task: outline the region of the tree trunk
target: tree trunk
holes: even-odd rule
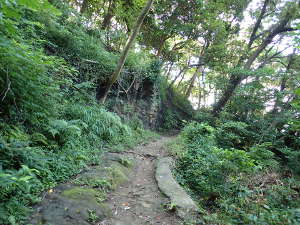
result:
[[[160,42],[157,50],[156,57],[159,57],[161,55],[165,42],[170,38],[168,36],[164,38],[162,38]]]
[[[266,37],[262,42],[250,56],[246,62],[243,67],[243,69],[248,70],[250,69],[253,63],[264,49],[271,43],[275,36],[276,36],[281,33],[291,31],[294,29],[285,26],[290,22],[290,18],[291,19],[289,14],[285,14],[287,15],[275,25],[273,29],[269,30],[269,34]],[[238,85],[248,76],[242,75],[244,74],[240,74],[238,75],[232,75],[226,88],[222,96],[219,100],[213,107],[213,108],[212,112],[213,116],[217,117],[224,107],[233,94]]]
[[[101,28],[103,30],[105,30],[109,28],[111,23],[111,20],[114,16],[114,12],[116,5],[114,0],[110,0],[109,3],[107,14],[106,14],[102,23]]]
[[[218,95],[217,89],[215,89],[214,94],[214,101],[213,105],[215,105],[217,101],[217,97]]]
[[[130,47],[131,47],[140,29],[142,24],[145,17],[149,11],[152,5],[154,0],[149,0],[139,16],[135,25],[133,29],[133,31],[129,38],[121,55],[117,66],[115,70],[111,76],[109,80],[105,90],[100,100],[101,103],[105,103],[107,96],[112,86],[117,79],[120,73],[124,66],[125,61],[128,55]]]
[[[201,97],[202,99],[201,92],[201,81],[199,77],[198,80],[198,87],[199,91],[198,96],[198,105],[197,109],[200,110],[201,106]]]
[[[233,94],[237,86],[241,83],[242,79],[241,77],[231,77],[231,80],[230,78],[229,83],[225,91],[222,96],[214,106],[212,112],[213,116],[217,117],[228,101]]]
[[[177,85],[177,89],[179,87],[183,80],[187,71],[185,71],[182,75],[180,80]]]
[[[283,98],[281,96],[277,96],[275,100],[274,106],[271,112],[272,115],[274,115],[278,113],[279,109],[280,102],[281,102]],[[287,85],[288,77],[287,75],[284,75],[281,80],[280,88],[279,93],[281,93],[285,91]],[[295,54],[294,56],[296,50],[294,49],[293,55],[292,53],[288,58],[288,63],[285,70],[285,73],[288,73],[290,70],[293,63],[294,58]]]
[[[281,100],[282,102],[282,97],[278,96],[276,96],[276,99],[272,110],[271,113],[273,115],[277,114],[279,111],[279,107]],[[276,93],[279,95],[284,91],[285,91],[287,81],[287,77],[285,76],[284,76],[281,81],[280,90],[275,92]]]
[[[190,83],[187,90],[185,94],[186,98],[187,98],[191,95],[192,89],[193,87],[198,74],[200,73],[201,67],[200,65],[199,68],[198,66],[190,81]]]
[[[169,87],[173,86],[176,81],[184,71],[186,69],[180,69],[179,73],[178,73],[172,81],[169,86],[171,86]]]
[[[206,107],[206,96],[207,98],[206,87],[205,76],[205,72],[206,71],[202,70],[202,75],[201,73],[203,88],[203,95],[202,93],[203,103],[204,107]]]
[[[80,10],[80,13],[83,14],[85,13],[89,5],[89,0],[83,0]]]
[[[171,62],[171,63],[166,74],[164,75],[168,78],[172,70],[174,63],[175,62]]]
[[[253,29],[249,40],[248,47],[250,49],[253,43],[258,37],[256,34],[258,30],[261,25],[262,20],[266,12],[267,7],[269,4],[270,0],[265,0],[262,8],[260,12],[260,14],[255,24]]]
[[[131,26],[130,21],[127,16],[126,18],[125,16],[124,20],[126,25],[127,30],[127,34],[131,33]]]

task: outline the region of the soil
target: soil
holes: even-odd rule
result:
[[[183,225],[182,221],[174,213],[170,211],[164,206],[167,205],[169,200],[159,190],[155,178],[155,162],[158,157],[162,157],[167,155],[167,151],[164,147],[165,143],[171,140],[172,137],[161,137],[161,138],[144,146],[139,146],[129,152],[119,153],[125,155],[127,154],[135,157],[135,167],[129,176],[129,181],[118,187],[113,193],[109,194],[106,204],[112,209],[112,217],[97,223],[97,225],[159,225],[157,224],[166,225]]]
[[[166,142],[170,141],[173,137],[162,137],[153,141],[148,144],[140,145],[131,150],[115,153],[105,153],[102,164],[94,167],[90,167],[66,183],[59,185],[55,188],[45,192],[42,201],[34,207],[34,212],[28,220],[28,224],[45,225],[71,225],[75,224],[82,225],[156,225],[182,225],[182,220],[164,206],[169,204],[169,199],[159,191],[155,178],[155,165],[158,158],[168,155],[167,150],[164,146]],[[110,181],[110,187],[114,190],[102,199],[103,190],[99,187],[94,187],[93,182],[106,181]],[[74,182],[76,181],[84,181],[84,184]]]

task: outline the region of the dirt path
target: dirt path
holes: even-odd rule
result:
[[[180,219],[175,214],[164,209],[163,205],[167,203],[168,199],[162,195],[158,188],[154,177],[155,169],[155,158],[166,155],[166,151],[163,147],[165,143],[171,139],[171,137],[163,137],[145,146],[139,146],[132,151],[138,154],[129,153],[135,156],[136,161],[136,165],[130,176],[130,181],[122,185],[114,192],[109,195],[107,203],[112,210],[113,214],[112,218],[106,220],[99,223],[99,225],[155,225],[159,224],[164,225],[181,225],[182,223]]]

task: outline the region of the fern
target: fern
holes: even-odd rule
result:
[[[58,141],[60,145],[62,145],[69,141],[73,138],[75,137],[79,137],[81,134],[81,128],[74,124],[78,124],[79,121],[72,121],[58,120],[54,120],[49,122],[49,126],[48,131],[52,136],[52,137]]]

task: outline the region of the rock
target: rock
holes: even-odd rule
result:
[[[78,187],[73,187],[75,188],[67,189],[59,194],[53,194],[47,196],[47,200],[41,203],[41,210],[33,215],[31,222],[31,224],[41,224],[64,225],[72,225],[74,224],[89,225],[92,219],[99,221],[111,214],[110,210],[105,204],[97,202],[97,191],[93,189]],[[93,214],[93,218],[91,218],[91,213]]]
[[[115,153],[106,153],[104,156],[104,161],[110,160],[108,161],[113,161],[117,162],[126,167],[129,168],[133,167],[133,159],[128,157],[125,157],[119,154]]]
[[[130,171],[129,159],[118,157],[115,155],[108,155],[105,161],[101,166],[92,167],[88,170],[80,174],[70,183],[58,185],[55,189],[45,194],[45,198],[35,207],[35,213],[29,218],[28,223],[37,225],[41,224],[62,225],[72,225],[76,224],[85,225],[93,224],[112,215],[111,209],[103,203],[106,194],[104,190],[108,189],[113,190],[122,183],[128,180],[128,175]]]
[[[118,163],[114,163],[116,164],[112,164],[111,167],[107,168],[108,178],[108,179],[111,184],[111,189],[114,190],[121,184],[127,181],[128,181],[128,175],[130,171],[128,168],[123,166]]]
[[[62,192],[61,195],[66,198],[71,200],[86,201],[93,203],[93,204],[97,204],[97,200],[96,200],[98,193],[95,189],[86,188],[80,187],[73,187]]]
[[[146,202],[141,202],[142,207],[147,208],[151,208],[152,206],[152,205]]]
[[[159,189],[167,196],[170,198],[172,207],[175,207],[177,215],[184,220],[192,220],[196,219],[199,213],[199,209],[191,198],[184,190],[176,181],[173,177],[171,170],[173,160],[169,157],[165,157],[160,159],[157,161],[155,177],[157,181]]]

